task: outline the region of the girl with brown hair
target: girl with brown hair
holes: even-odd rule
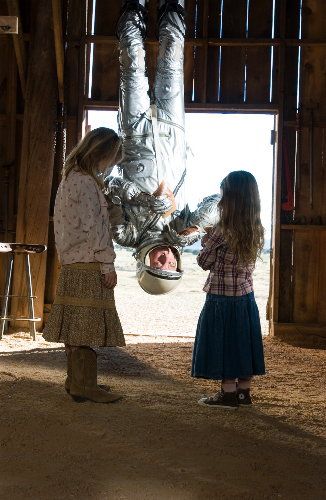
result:
[[[65,388],[75,401],[90,400],[96,402],[107,403],[119,400],[121,396],[97,385],[97,356],[92,347],[125,345],[122,329],[115,305],[113,289],[118,281],[114,266],[115,254],[110,229],[108,206],[102,190],[103,186],[102,178],[104,173],[108,173],[121,159],[121,140],[112,129],[101,127],[88,132],[67,157],[55,201],[54,220],[55,243],[61,267],[57,287],[56,295],[49,318],[43,333],[45,340],[52,342],[61,342],[65,344],[67,359],[67,377],[65,383]]]
[[[264,232],[260,218],[260,198],[257,184],[253,175],[245,171],[233,171],[221,182],[221,198],[218,204],[220,218],[219,223],[208,232],[202,240],[202,248],[196,260],[202,269],[210,271],[203,290],[208,294],[198,321],[192,364],[192,377],[221,380],[221,389],[215,396],[200,398],[199,403],[206,406],[236,409],[240,405],[248,405],[252,403],[250,392],[252,375],[263,375],[265,371],[263,348],[259,314],[254,296],[252,275],[256,260],[263,248]]]

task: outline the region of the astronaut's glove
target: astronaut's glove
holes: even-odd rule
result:
[[[153,212],[157,214],[163,214],[171,209],[172,205],[172,201],[166,196],[155,196],[144,192],[140,192],[131,198],[130,203],[134,205],[137,205],[146,207]]]
[[[170,244],[182,247],[190,246],[200,239],[201,233],[198,227],[187,228],[178,234],[174,229],[171,229],[167,224],[163,230],[163,236],[165,241]]]

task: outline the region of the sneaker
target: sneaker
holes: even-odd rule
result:
[[[237,400],[239,405],[243,405],[245,406],[252,405],[252,401],[250,393],[250,389],[237,389],[237,394],[236,392]]]
[[[231,409],[237,409],[239,405],[237,397],[236,392],[225,392],[222,390],[213,396],[208,397],[204,397],[199,400],[198,403],[204,406]]]

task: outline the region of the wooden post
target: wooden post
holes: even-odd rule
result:
[[[67,36],[67,46],[65,64],[65,95],[67,115],[67,146],[66,150],[67,154],[71,151],[81,137],[84,118],[84,99],[85,83],[86,47],[85,49],[86,34],[87,2],[78,0],[71,0],[68,5]]]
[[[32,12],[33,20],[29,67],[26,91],[21,162],[20,172],[18,206],[16,233],[16,241],[25,243],[48,244],[49,208],[51,191],[54,155],[56,122],[57,90],[56,67],[53,33],[51,2],[38,2]],[[34,292],[37,297],[35,305],[36,316],[43,318],[43,309],[46,262],[46,253],[41,256],[33,255],[31,259],[32,277]],[[14,278],[14,294],[25,294],[23,262],[18,258],[15,263]],[[26,308],[21,304],[13,307],[13,314],[26,314]]]

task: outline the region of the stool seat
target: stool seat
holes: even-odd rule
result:
[[[36,338],[36,332],[35,323],[41,320],[41,318],[36,318],[34,312],[34,299],[36,298],[33,294],[32,279],[30,263],[30,254],[38,254],[43,253],[47,249],[46,245],[41,244],[23,243],[0,242],[0,253],[7,254],[8,256],[8,265],[7,272],[4,295],[2,295],[3,299],[2,309],[0,319],[0,339],[7,330],[9,321],[28,321],[29,323],[31,335],[34,341]],[[14,258],[18,255],[22,255],[25,263],[25,271],[27,291],[28,292],[27,296],[17,295],[11,295],[10,292],[13,270]],[[27,297],[28,302],[29,317],[13,317],[9,314],[9,300],[13,297]]]
[[[7,243],[0,242],[0,253],[6,253],[10,252],[17,253],[30,253],[28,254],[36,253],[40,253],[44,252],[47,248],[46,245],[40,244],[36,244],[14,243]]]

